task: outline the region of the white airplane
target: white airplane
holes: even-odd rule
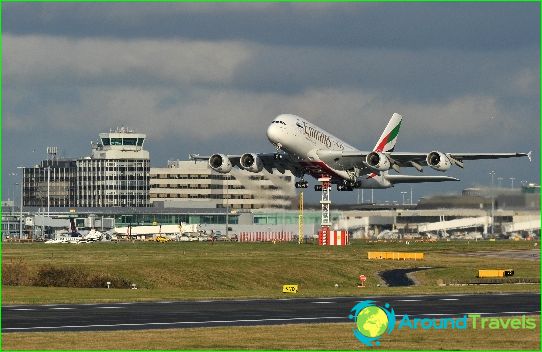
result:
[[[321,177],[330,177],[332,183],[337,185],[338,191],[351,191],[355,188],[388,188],[400,183],[408,183],[460,181],[456,178],[447,176],[424,176],[399,174],[402,167],[412,167],[422,173],[425,165],[439,171],[446,171],[453,165],[463,168],[465,160],[493,159],[519,157],[527,156],[531,161],[531,152],[527,153],[444,153],[437,151],[426,153],[394,152],[402,119],[401,115],[394,113],[372,151],[361,151],[299,116],[288,114],[281,114],[272,121],[267,130],[267,137],[276,148],[276,153],[248,153],[241,155],[233,155],[215,154],[211,156],[190,155],[191,160],[207,160],[210,167],[219,173],[229,173],[234,166],[255,173],[261,172],[264,168],[272,174],[274,168],[283,173],[288,170],[301,181],[295,183],[296,188],[307,188],[308,184],[304,179],[305,174],[309,174],[317,179]],[[397,174],[388,174],[390,169],[395,170]],[[315,190],[321,190],[321,185],[316,185]]]

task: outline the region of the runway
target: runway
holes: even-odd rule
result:
[[[65,331],[127,330],[222,326],[266,325],[277,324],[302,323],[348,322],[349,311],[358,301],[371,299],[381,306],[388,302],[399,318],[407,314],[411,317],[453,317],[476,313],[484,317],[528,314],[540,315],[540,295],[536,293],[502,293],[473,295],[463,294],[437,295],[376,296],[317,298],[250,299],[244,300],[210,300],[188,301],[137,302],[99,304],[83,304],[11,305],[2,307],[2,332]]]

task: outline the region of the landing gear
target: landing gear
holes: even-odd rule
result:
[[[353,191],[353,187],[352,186],[347,184],[348,185],[342,185],[338,184],[337,187],[337,191]]]
[[[361,181],[351,182],[347,181],[344,181],[343,184],[337,184],[337,190],[340,191],[352,191],[356,188],[361,188]]]
[[[308,188],[308,182],[303,180],[302,180],[298,182],[295,182],[295,188]]]

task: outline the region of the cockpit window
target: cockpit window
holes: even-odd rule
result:
[[[286,123],[282,121],[278,120],[274,120],[276,121],[272,121],[272,123],[276,123],[286,125]]]

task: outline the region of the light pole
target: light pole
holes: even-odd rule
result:
[[[513,190],[514,186],[514,183],[515,177],[510,177],[511,183],[511,187]]]
[[[490,234],[493,235],[494,226],[493,222],[494,206],[494,201],[493,188],[494,184],[493,179],[495,175],[495,171],[491,170],[493,171],[490,171],[491,181],[490,197],[491,199],[491,229]]]
[[[50,166],[48,166],[47,169],[48,173],[47,174],[47,217],[49,217],[50,209]]]
[[[21,166],[16,167],[19,169],[22,169],[22,173],[21,175],[22,177],[20,185],[20,192],[21,190],[20,199],[20,205],[19,224],[19,242],[21,241],[22,237],[23,230],[22,225],[22,218],[23,198],[23,191],[24,177],[25,171],[24,173],[25,168]]]
[[[498,188],[501,188],[501,182],[503,179],[503,177],[497,177],[498,183]]]
[[[489,174],[491,177],[491,186],[493,189],[494,185],[494,181],[495,171],[494,172],[493,170],[489,172]]]
[[[407,192],[405,191],[401,191],[402,197],[402,205],[405,205],[405,196]]]
[[[15,197],[14,192],[15,194],[15,189],[18,184],[16,181],[14,184],[14,186],[11,191],[12,191],[12,195],[11,199],[14,203],[14,207],[15,205]],[[10,173],[9,175],[13,177],[16,177],[17,175],[17,173]]]
[[[225,176],[226,180],[226,228],[225,235],[227,239],[228,237],[229,218],[229,204],[228,193],[229,185],[227,182],[230,176],[228,175]]]

